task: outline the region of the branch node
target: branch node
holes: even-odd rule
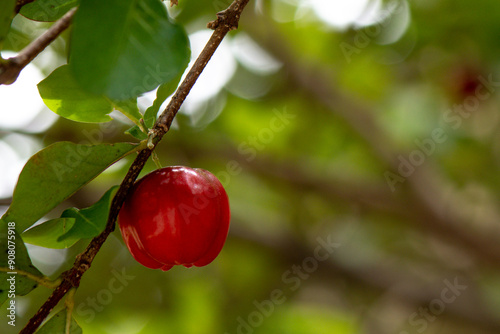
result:
[[[7,59],[4,63],[0,64],[0,72],[1,84],[8,85],[12,84],[16,81],[20,73],[23,66],[20,63],[19,59],[16,57],[12,57]]]
[[[228,30],[235,30],[238,28],[238,24],[240,17],[239,13],[236,12],[230,8],[229,8],[225,10],[217,13],[217,19],[208,23],[207,28],[214,30],[220,26],[222,24],[228,28]]]
[[[148,132],[147,144],[147,148],[150,150],[153,150],[155,146],[154,142],[153,141],[154,139],[157,135],[156,131],[153,130],[155,129],[150,129]]]

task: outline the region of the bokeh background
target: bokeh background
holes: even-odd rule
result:
[[[491,0],[341,1],[301,0],[250,1],[241,19],[240,28],[227,37],[176,118],[173,127],[156,150],[162,165],[183,165],[208,169],[219,177],[228,192],[232,210],[231,231],[221,255],[207,268],[175,268],[167,272],[147,269],[134,261],[115,230],[82,280],[75,297],[75,317],[85,333],[118,333],[247,334],[254,333],[319,334],[500,333],[500,2]],[[123,133],[131,125],[116,113],[113,122],[95,125],[72,122],[54,115],[43,106],[35,85],[65,60],[69,37],[67,32],[25,69],[15,85],[0,87],[0,212],[8,208],[15,182],[24,163],[36,151],[56,141],[105,143],[134,140]],[[194,56],[210,36],[205,24],[231,3],[227,0],[180,0],[179,6],[168,10],[189,32]],[[55,219],[67,206],[86,207],[97,201],[108,188],[120,182],[132,160],[128,158],[118,162],[46,217]],[[27,246],[37,268],[52,278],[71,266],[76,255],[84,249],[88,240],[63,251]],[[46,28],[47,24],[32,22],[17,15],[7,49],[17,52]],[[18,332],[51,292],[42,286],[25,297],[18,298]],[[140,98],[144,109],[152,103],[154,91]],[[0,332],[10,334],[3,307]],[[147,164],[144,174],[156,168],[153,163]]]

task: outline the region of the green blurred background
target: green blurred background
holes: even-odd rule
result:
[[[160,163],[205,168],[218,176],[228,192],[232,211],[231,232],[221,255],[207,268],[175,268],[167,272],[143,268],[129,254],[118,231],[113,233],[82,280],[75,297],[75,317],[85,333],[146,333],[213,334],[255,333],[318,334],[500,333],[500,71],[500,2],[491,0],[470,1],[430,0],[381,2],[377,1],[251,0],[241,19],[239,30],[231,32],[174,122],[174,127],[157,148]],[[16,171],[37,150],[57,141],[96,142],[133,141],[122,132],[131,126],[118,116],[110,123],[100,125],[82,124],[55,117],[43,109],[30,124],[0,126],[2,212],[8,206]],[[206,23],[231,2],[227,0],[180,0],[179,7],[168,10],[190,33],[193,53],[209,39]],[[110,187],[120,182],[132,160],[128,158],[113,166],[46,217],[56,217],[68,206],[85,207],[91,205]],[[66,250],[51,250],[33,246],[29,250],[35,264],[44,274],[54,277],[71,266],[76,255],[84,249],[88,240]],[[67,34],[33,62],[45,76],[65,61]],[[18,301],[18,332],[51,292],[42,286]],[[13,28],[20,36],[10,48],[17,52],[45,26],[16,16]],[[10,333],[5,320],[0,321],[0,332]],[[141,98],[145,108],[152,101],[150,95]],[[143,173],[156,169],[150,161]]]

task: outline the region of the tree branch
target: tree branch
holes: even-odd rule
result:
[[[10,85],[16,81],[21,71],[40,53],[61,34],[64,30],[68,28],[77,9],[76,7],[67,12],[66,14],[57,21],[43,34],[22,50],[17,56],[9,58],[5,63],[0,63],[0,85],[3,84]]]
[[[158,119],[151,132],[154,146],[150,148],[146,148],[139,152],[126,175],[113,199],[105,230],[91,241],[84,252],[77,257],[72,268],[62,274],[63,281],[31,319],[20,333],[23,334],[34,333],[41,323],[69,290],[74,287],[78,287],[82,276],[90,267],[93,260],[110,233],[114,230],[117,217],[121,207],[130,189],[150,156],[156,145],[168,131],[174,118],[191,89],[208,62],[227,33],[231,30],[236,29],[237,20],[249,0],[236,0],[224,12],[224,18],[218,15],[217,26],[210,39],[165,109]]]
[[[263,16],[259,16],[259,22],[256,16],[254,23],[248,32],[277,59],[284,63],[290,78],[296,85],[308,93],[332,112],[344,118],[347,122],[372,149],[380,161],[392,170],[398,170],[399,162],[396,157],[401,154],[394,143],[378,125],[373,115],[376,114],[370,107],[360,102],[334,85],[332,81],[323,68],[306,67],[296,58],[290,44],[274,27],[272,21]],[[432,170],[432,162],[427,160],[424,165],[419,166],[413,175],[407,178],[405,184],[401,186],[402,190],[408,190],[410,196],[407,200],[420,218],[416,223],[422,228],[439,234],[443,238],[466,249],[480,261],[488,263],[496,267],[500,267],[500,247],[496,238],[487,234],[463,229],[464,218],[459,216],[453,206],[445,215],[441,209],[447,207],[439,195],[440,191],[436,188],[434,179],[440,179]]]
[[[334,252],[328,259],[320,263],[316,272],[310,273],[317,279],[322,279],[334,290],[345,297],[344,303],[357,293],[352,292],[368,289],[381,297],[377,298],[381,301],[390,297],[396,305],[401,305],[396,301],[402,301],[411,310],[418,310],[418,307],[431,304],[433,300],[440,297],[443,290],[442,279],[447,278],[459,277],[459,283],[467,285],[467,290],[462,293],[459,299],[447,305],[443,316],[447,316],[453,319],[461,319],[473,328],[479,328],[492,333],[498,333],[500,326],[500,321],[493,314],[489,314],[487,304],[482,297],[478,281],[472,276],[467,276],[457,271],[443,268],[421,276],[406,272],[397,265],[386,263],[356,265],[342,260],[342,247],[344,254],[351,254],[349,248],[354,246],[347,242],[341,244],[338,253]],[[261,248],[265,249],[266,253],[281,257],[286,268],[302,263],[314,253],[315,245],[286,234],[277,236],[261,235],[242,226],[246,224],[235,224],[230,231],[232,238],[240,242],[247,242]],[[369,297],[366,306],[376,309],[377,303]],[[370,312],[365,312],[365,318],[369,321],[376,320],[370,317]],[[339,285],[335,285],[336,281],[343,282]],[[357,296],[355,303],[360,303]],[[469,305],[474,305],[473,310]],[[422,272],[430,268],[426,267]]]

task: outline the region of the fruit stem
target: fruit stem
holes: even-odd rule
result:
[[[156,153],[156,152],[153,151],[152,154],[152,159],[154,162],[157,168],[160,169],[162,168],[162,166],[158,156]]]
[[[72,315],[74,307],[74,295],[76,291],[76,288],[73,288],[69,290],[65,301],[65,305],[67,309],[67,314],[66,318],[65,331],[66,334],[70,334],[72,319]]]

